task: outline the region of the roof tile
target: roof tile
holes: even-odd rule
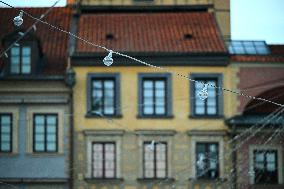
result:
[[[112,13],[84,14],[80,16],[78,27],[78,34],[79,36],[97,44],[103,45],[116,51],[127,52],[157,52],[202,53],[215,53],[226,52],[226,49],[219,31],[213,14],[206,12],[189,12],[187,13]],[[78,41],[76,51],[79,52],[86,52],[90,53],[103,52],[103,50]],[[107,34],[113,34],[114,38],[110,39],[105,38]],[[184,35],[191,34],[193,38],[186,39]]]

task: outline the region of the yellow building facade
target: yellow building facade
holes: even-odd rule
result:
[[[113,12],[105,10],[96,11],[98,6],[88,9],[83,7],[77,18],[76,30],[78,35],[90,41],[106,46],[106,51],[94,47],[78,40],[74,42],[75,50],[71,58],[71,64],[76,74],[76,83],[73,89],[74,109],[74,168],[73,172],[74,188],[82,189],[93,188],[118,188],[133,189],[160,188],[199,189],[220,188],[227,189],[233,181],[231,179],[231,158],[228,129],[224,122],[226,118],[234,115],[237,102],[235,96],[223,91],[222,88],[234,88],[236,81],[233,76],[237,73],[229,66],[229,57],[214,14],[206,4],[206,10],[172,11],[158,10],[151,12],[135,12],[128,10]],[[109,58],[112,52],[113,64],[105,67],[103,60],[107,54]],[[146,62],[140,62],[117,53],[117,51]],[[203,94],[208,97],[201,100]]]

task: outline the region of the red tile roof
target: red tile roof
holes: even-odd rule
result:
[[[261,62],[265,63],[276,62],[284,62],[284,45],[268,45],[269,48],[271,52],[271,54],[267,55],[232,55],[231,57],[231,61],[238,62]]]
[[[47,57],[47,62],[43,70],[44,74],[64,74],[67,60],[68,35],[53,29],[50,29],[48,26],[38,22],[35,34],[39,39],[42,49],[43,54]],[[71,12],[71,8],[65,7],[56,7],[43,19],[48,22],[58,26],[66,30],[70,30]],[[4,36],[5,36],[11,33],[16,29],[12,21],[15,16],[19,14],[20,9],[0,8],[0,23],[1,27],[0,32],[0,39],[2,40]],[[40,17],[40,15],[46,12],[49,8],[20,8],[27,12],[36,17]],[[22,28],[26,29],[32,25],[35,21],[28,17],[24,15],[24,22]],[[3,52],[4,48],[2,44],[0,47],[0,52]],[[3,56],[0,60],[0,64],[3,63]]]
[[[227,51],[215,20],[213,13],[203,12],[189,12],[187,13],[112,13],[84,14],[80,16],[78,27],[78,35],[94,43],[105,46],[116,51],[125,52],[146,52],[199,53],[223,53]],[[103,50],[78,41],[76,51],[79,52],[90,52],[94,53],[99,52],[103,52]],[[106,39],[109,34],[113,35],[113,39]],[[188,35],[188,40],[184,35]]]

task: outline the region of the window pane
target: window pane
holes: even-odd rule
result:
[[[151,89],[145,89],[143,92],[144,97],[153,97],[153,90]]]
[[[42,143],[39,142],[36,142],[35,146],[35,150],[38,151],[44,151],[44,143],[40,142]]]
[[[11,118],[12,117],[8,116],[3,115],[2,117],[1,115],[1,125],[10,125],[11,123]]]
[[[12,47],[11,50],[11,55],[13,56],[21,54],[20,53],[20,48],[18,47]]]
[[[101,89],[102,87],[102,82],[100,81],[93,81],[93,87],[96,89]]]
[[[143,110],[145,111],[142,113],[147,114],[153,114],[154,110],[153,112],[153,107],[149,107],[147,106],[146,108],[145,106]]]
[[[104,83],[106,89],[113,89],[114,87],[114,81],[110,80],[106,80]]]
[[[22,68],[22,73],[25,74],[30,73],[31,72],[31,68],[30,65],[26,66],[27,65],[23,65]]]
[[[152,89],[153,87],[153,82],[151,81],[144,81],[143,84],[143,88],[147,89],[145,88],[149,89]]]
[[[22,57],[22,64],[24,65],[28,65],[26,66],[30,65],[30,57]]]
[[[163,90],[156,90],[156,97],[165,97],[165,91]]]
[[[216,107],[208,107],[207,109],[207,113],[210,115],[214,115],[218,112],[216,112]]]
[[[113,178],[114,176],[114,170],[106,170],[105,173],[105,177],[108,178]]]
[[[15,66],[17,65],[13,66],[12,64],[11,69],[11,73],[19,73],[20,71],[19,66]]]
[[[47,137],[47,142],[55,142],[56,140],[56,135],[52,134],[48,134]]]
[[[31,50],[30,47],[23,47],[22,50],[22,54],[23,56],[27,56],[31,54]]]
[[[45,132],[44,129],[44,125],[39,125],[35,127],[35,132],[38,133],[44,133]]]
[[[109,90],[105,90],[105,94],[106,98],[113,98],[114,96],[114,90],[113,90],[107,89]]]
[[[155,84],[155,88],[158,89],[164,89],[165,87],[165,81],[156,81]]]
[[[47,116],[47,124],[50,125],[56,125],[56,116]]]
[[[2,142],[1,140],[1,151],[10,151],[11,149],[10,142]]]
[[[11,57],[11,63],[12,67],[18,67],[20,62],[20,61],[18,56],[13,56],[15,57]]]
[[[38,142],[39,141],[44,142],[44,134],[36,134],[35,137],[35,141]]]
[[[267,163],[267,171],[270,171],[271,172],[276,170],[276,166],[275,163]]]
[[[47,151],[56,151],[56,143],[54,142],[48,142],[47,145]]]
[[[196,114],[205,114],[205,108],[203,107],[198,106],[197,108],[196,106]]]
[[[44,124],[44,116],[35,116],[35,123],[36,125],[40,124]]]
[[[11,127],[10,126],[6,126],[2,125],[1,131],[3,132],[1,133],[10,133],[11,131]]]

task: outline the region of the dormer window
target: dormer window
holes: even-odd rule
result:
[[[31,72],[31,47],[29,46],[15,46],[11,48],[10,55],[10,73],[13,74],[30,74]]]

